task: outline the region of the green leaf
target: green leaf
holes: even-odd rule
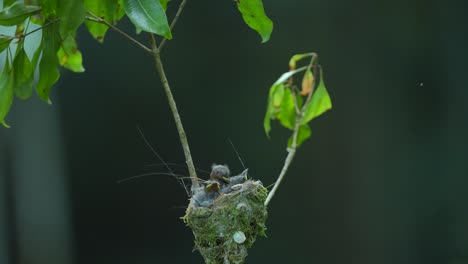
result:
[[[322,69],[320,72],[320,81],[316,91],[313,93],[311,101],[308,104],[305,109],[304,115],[301,124],[305,124],[328,110],[332,108],[331,100],[325,86],[323,78]]]
[[[271,113],[267,110],[264,118],[264,129],[267,136],[268,137],[269,137],[269,133],[271,130],[271,117],[272,117]]]
[[[298,133],[296,141],[296,147],[299,147],[304,141],[310,137],[312,133],[311,132],[310,127],[306,124],[299,126],[299,128]],[[292,147],[293,136],[291,136],[288,141],[288,147]]]
[[[82,65],[82,53],[78,50],[76,42],[74,38],[70,34],[61,44],[61,46],[57,53],[58,58],[60,65],[74,72],[84,72],[85,69]]]
[[[282,84],[274,85],[274,86],[272,94],[273,105],[275,108],[279,108],[280,107],[284,97],[285,89],[284,85],[281,83]]]
[[[41,11],[41,7],[37,6],[26,5],[23,3],[17,2],[12,5],[0,11],[0,25],[7,26],[11,26],[21,24],[27,18],[40,12]]]
[[[163,36],[168,39],[172,38],[166,15],[163,7],[159,1],[151,0],[123,0],[123,4],[125,12],[131,21],[136,27],[138,29],[148,32],[154,33]]]
[[[74,37],[79,26],[84,22],[86,10],[82,0],[67,0],[65,1],[61,0],[58,4],[57,15],[60,19],[59,26],[59,31],[62,38],[63,39],[67,38],[70,34]]]
[[[38,83],[36,87],[36,91],[40,98],[45,101],[51,104],[49,97],[50,91],[53,85],[59,78],[60,74],[57,68],[58,61],[57,56],[57,52],[59,48],[59,38],[56,24],[43,28],[43,38],[42,43],[43,47],[42,56],[41,60],[39,64],[39,79]]]
[[[0,53],[7,48],[8,48],[9,45],[13,39],[14,38],[12,38],[8,36],[6,36],[0,35]]]
[[[42,11],[42,15],[46,18],[56,18],[57,14],[58,4],[60,0],[39,0],[41,1]]]
[[[285,88],[284,89],[284,84],[280,83],[278,84],[274,84],[274,85],[270,87],[266,113],[264,121],[264,127],[266,135],[269,136],[269,131],[271,130],[271,126],[270,125],[271,119],[275,119],[275,115],[279,108],[283,97]]]
[[[162,6],[165,11],[167,10],[167,5],[170,0],[159,0]]]
[[[13,73],[10,68],[9,58],[7,57],[6,62],[2,72],[0,75],[0,123],[5,127],[9,128],[8,124],[5,122],[5,118],[9,111],[11,107],[13,100],[14,91],[13,90],[14,82]]]
[[[5,8],[9,6],[10,6],[16,2],[16,0],[3,0],[3,8]]]
[[[39,45],[33,56],[33,57],[32,61],[31,61],[35,71],[35,69],[36,69],[39,58],[42,53],[43,41],[41,40]]]
[[[289,129],[294,129],[296,116],[296,113],[294,105],[294,98],[290,89],[285,89],[284,95],[280,107],[279,111],[276,116],[277,118],[283,126]]]
[[[87,10],[110,23],[115,24],[123,17],[124,13],[122,5],[122,0],[102,0],[98,1],[94,0],[84,0],[84,4]],[[106,33],[109,27],[103,24],[90,21],[86,21],[85,23],[89,31],[93,37],[101,43],[103,42]]]
[[[34,66],[29,59],[24,49],[22,44],[17,47],[18,50],[14,59],[13,64],[14,86],[14,92],[17,97],[21,99],[25,99],[29,98],[32,94],[32,88],[34,77]]]
[[[266,15],[264,9],[263,4],[261,0],[238,0],[236,1],[239,11],[241,12],[243,19],[248,26],[253,29],[259,33],[262,39],[262,43],[267,42],[270,38],[273,28],[273,23]]]

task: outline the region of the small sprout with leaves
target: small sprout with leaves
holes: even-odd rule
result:
[[[277,120],[286,128],[293,130],[293,136],[289,139],[288,146],[293,147],[300,146],[305,140],[311,136],[311,132],[308,123],[313,119],[331,108],[332,104],[324,83],[322,69],[318,62],[318,56],[314,53],[306,53],[292,56],[289,62],[290,71],[282,74],[278,80],[274,83],[270,89],[268,100],[267,109],[264,120],[264,129],[268,137],[271,130],[271,120]],[[301,89],[300,91],[294,83],[294,76],[304,71],[302,78]],[[304,58],[311,58],[309,64],[300,68],[296,68],[297,63]],[[316,80],[320,80],[317,89]]]

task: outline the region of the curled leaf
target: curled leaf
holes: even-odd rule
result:
[[[314,55],[314,53],[306,53],[302,54],[297,54],[292,56],[289,62],[289,66],[291,71],[296,69],[296,65],[298,61],[302,60],[303,58],[310,57]]]
[[[312,92],[314,77],[310,69],[311,68],[308,68],[303,77],[302,84],[302,89],[300,93],[303,96],[307,95]]]
[[[76,42],[74,38],[70,35],[62,42],[60,48],[57,53],[58,58],[60,65],[74,72],[84,72],[85,69],[82,65],[82,53],[78,50]]]

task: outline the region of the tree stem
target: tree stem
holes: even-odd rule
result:
[[[192,158],[186,134],[184,129],[182,123],[174,98],[172,94],[171,89],[164,70],[160,55],[160,51],[157,46],[155,38],[153,34],[149,33],[152,51],[152,54],[154,59],[156,71],[157,71],[160,77],[161,81],[168,100],[169,105],[174,118],[179,135],[180,140],[184,153],[188,169],[192,184],[192,189],[196,189],[199,185],[194,164]]]

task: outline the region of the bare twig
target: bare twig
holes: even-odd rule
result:
[[[180,16],[187,2],[187,0],[182,0],[182,1],[179,6],[178,10],[172,22],[171,21],[170,30],[172,31]],[[164,46],[167,41],[167,38],[164,38],[159,46],[159,51],[161,51],[162,50]]]
[[[285,175],[290,165],[291,164],[296,152],[297,142],[297,137],[299,130],[301,118],[302,115],[297,115],[296,118],[295,125],[293,133],[293,138],[292,143],[290,148],[288,148],[288,154],[285,160],[285,162],[276,182],[272,189],[269,193],[265,201],[264,205],[266,206],[268,205],[275,194]]]
[[[175,101],[173,97],[169,83],[167,79],[161,59],[160,55],[160,51],[157,46],[155,38],[153,34],[149,33],[153,57],[155,62],[155,68],[159,75],[170,106],[179,135],[180,140],[182,145],[188,169],[192,184],[192,189],[196,189],[199,185],[194,164],[192,158],[186,134],[184,129],[182,123]]]
[[[92,17],[86,17],[86,20],[93,22],[100,23],[105,25],[117,32],[138,46],[144,50],[149,53],[152,53],[152,50],[140,42],[121,30],[113,25],[107,21],[95,15],[89,11],[86,12]]]

